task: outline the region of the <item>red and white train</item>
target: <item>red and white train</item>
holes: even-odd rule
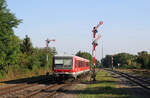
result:
[[[53,58],[53,76],[55,77],[59,77],[64,76],[77,78],[76,77],[84,73],[86,73],[90,71],[90,61],[86,59],[76,56],[72,55],[55,55]]]

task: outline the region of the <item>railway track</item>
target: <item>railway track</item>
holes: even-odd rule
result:
[[[42,98],[48,98],[54,95],[54,94],[56,94],[61,88],[66,87],[72,84],[53,84],[53,85],[48,86],[44,88],[43,89],[37,90],[38,91],[33,92],[25,96],[24,96],[24,98],[34,98],[34,97],[37,98],[37,96]],[[44,94],[46,92],[46,94]],[[43,93],[43,94],[42,94]]]
[[[35,98],[33,97],[38,98],[36,97],[44,98],[48,98],[52,96],[57,93],[57,92],[63,88],[68,86],[71,85],[74,80],[74,79],[69,80],[68,78],[67,80],[59,81],[52,81],[54,82],[50,84],[52,85],[47,86],[44,88],[40,89],[36,91],[32,91],[34,92],[27,94],[29,95],[24,96],[24,98]],[[47,94],[44,94],[45,93]]]
[[[52,81],[54,82],[50,84],[52,85],[47,86],[44,88],[42,88],[38,90],[28,94],[29,95],[24,96],[24,98],[49,98],[56,94],[57,93],[58,93],[64,88],[70,86],[75,83],[77,83],[82,80],[80,79],[83,78],[81,79],[85,78],[85,77],[83,74],[84,77],[81,76],[79,79],[78,77],[75,81],[73,78],[70,78],[65,80],[59,81],[61,80],[56,81]]]
[[[16,85],[0,88],[0,98],[9,98],[13,97],[17,98],[19,97],[23,98],[21,97],[26,98],[38,98],[36,97],[45,98],[50,98],[48,97],[52,96],[58,92],[61,88],[71,85],[71,83],[72,83],[74,79],[68,80],[70,79],[59,81],[61,80],[55,81],[51,78],[52,79],[48,79],[35,81],[33,82],[36,82],[29,85],[28,83],[24,83]],[[38,87],[38,89],[32,90],[30,92],[26,93],[27,89],[31,87],[31,88],[36,87]],[[41,84],[45,84],[47,81],[48,83],[49,84],[42,87],[38,86]],[[46,93],[46,94],[43,93],[47,92]]]
[[[52,78],[42,78],[40,81],[39,79],[35,81],[34,79],[34,81],[30,81],[23,83],[10,86],[6,87],[0,88],[0,98],[13,98],[11,97],[19,98],[17,97],[26,98],[48,98],[52,96],[61,91],[62,88],[69,87],[67,86],[74,84],[74,83],[78,83],[82,80],[81,79],[85,78],[85,75],[84,75],[80,77],[75,80],[73,78],[63,79],[65,80],[61,79],[55,80],[51,77]]]
[[[62,89],[62,88],[70,86],[72,84],[66,84],[62,85],[61,87],[58,87],[60,88],[50,93],[43,98],[50,98],[51,97]]]
[[[129,74],[117,71],[108,69],[103,69],[114,73],[115,73],[123,77],[124,77],[129,80],[141,87],[147,92],[150,93],[150,82],[142,79],[135,76],[129,75]]]
[[[0,95],[1,97],[9,95],[13,93],[13,94],[18,91],[19,91],[32,87],[36,86],[47,81],[49,81],[49,79],[47,78],[43,78],[45,79],[41,79],[28,81],[25,83],[18,84],[14,85],[1,88],[0,89]]]

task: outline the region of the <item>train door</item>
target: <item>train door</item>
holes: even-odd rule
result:
[[[74,70],[76,74],[76,65],[77,61],[76,63],[76,58],[74,58]]]
[[[75,59],[75,72],[78,72],[78,60]]]

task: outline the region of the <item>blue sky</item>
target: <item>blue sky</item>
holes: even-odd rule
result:
[[[16,17],[20,19],[23,19],[23,23],[20,24],[16,30],[15,28],[15,34],[22,39],[27,35],[30,37],[33,43],[34,47],[45,47],[45,41],[47,38],[52,39],[56,39],[56,42],[48,44],[51,47],[56,47],[58,53],[63,53],[74,54],[79,50],[83,51],[92,52],[92,34],[91,29],[92,31],[93,26],[97,25],[100,20],[102,20],[104,24],[98,28],[98,33],[102,35],[102,38],[98,41],[99,45],[96,49],[96,55],[97,59],[101,59],[102,43],[102,39],[104,46],[104,55],[109,54],[114,54],[122,52],[126,52],[130,53],[135,54],[140,51],[145,50],[150,52],[150,8],[149,3],[150,5],[150,0],[7,0],[8,8],[11,9],[11,12],[15,13]]]

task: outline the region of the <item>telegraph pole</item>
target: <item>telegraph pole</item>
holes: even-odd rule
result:
[[[97,30],[99,26],[103,24],[103,21],[100,21],[98,25],[94,27],[92,31],[93,33],[93,44],[92,42],[93,46],[93,65],[94,63],[93,67],[93,71],[92,75],[93,81],[96,81],[96,76],[95,67],[96,69],[95,63],[96,59],[95,61],[95,49],[98,44],[97,45],[96,41],[97,40],[101,37],[100,36],[96,39],[95,40],[96,33],[99,32]]]
[[[48,38],[46,41],[46,59],[47,69],[46,75],[49,75],[49,71],[48,70],[49,70],[48,61],[48,45],[51,41],[55,41],[55,39],[49,40]]]

